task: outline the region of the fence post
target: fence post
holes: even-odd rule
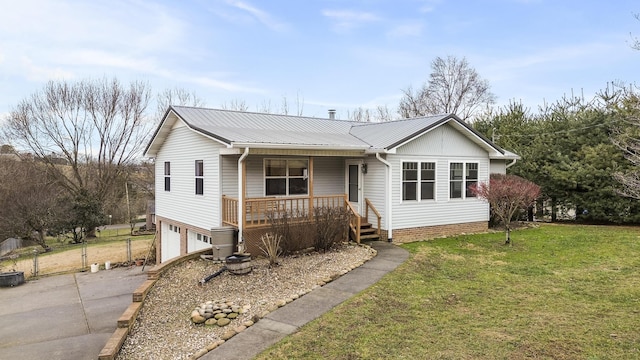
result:
[[[87,267],[87,244],[86,240],[83,240],[82,246],[81,249],[82,267],[82,271],[85,271]]]
[[[131,238],[128,238],[127,241],[127,262],[130,263],[132,262],[132,255],[131,242]]]
[[[38,265],[38,251],[39,250],[35,249],[33,250],[34,254],[33,265],[33,276],[37,278],[39,270]]]

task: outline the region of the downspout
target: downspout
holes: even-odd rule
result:
[[[245,147],[244,151],[238,160],[238,221],[238,252],[244,252],[244,244],[243,231],[245,219],[244,218],[244,213],[239,212],[246,207],[244,205],[245,197],[245,192],[243,178],[245,174],[243,172],[243,165],[244,161],[249,154],[249,147]]]
[[[388,242],[392,242],[393,233],[392,220],[392,177],[391,164],[386,160],[381,157],[379,152],[376,152],[376,158],[386,166],[387,170],[387,180],[386,203],[386,209],[385,213],[386,217],[386,222],[388,230],[387,236],[388,238]]]
[[[513,159],[512,162],[506,165],[505,170],[514,165],[515,165],[515,164],[517,160],[518,159]]]

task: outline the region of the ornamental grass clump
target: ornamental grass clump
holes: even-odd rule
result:
[[[281,242],[282,236],[270,233],[267,233],[261,236],[262,245],[258,246],[269,261],[269,266],[272,267],[279,265],[279,256],[282,255]]]

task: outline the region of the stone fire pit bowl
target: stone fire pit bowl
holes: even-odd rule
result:
[[[11,287],[19,285],[25,283],[24,272],[20,271],[14,271],[12,272],[6,272],[0,273],[0,287]]]

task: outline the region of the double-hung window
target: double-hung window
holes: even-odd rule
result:
[[[171,178],[170,177],[170,162],[166,161],[168,162],[164,162],[164,190],[166,191],[170,191]]]
[[[204,176],[203,172],[204,172],[203,160],[196,160],[195,163],[195,194],[198,195],[203,195]]]
[[[421,183],[421,187],[420,196],[421,200],[431,200],[435,199],[435,162],[422,162],[421,165],[420,179]]]
[[[402,162],[402,197],[403,201],[418,200],[431,200],[435,199],[435,162]]]
[[[403,201],[408,200],[417,200],[417,194],[418,172],[418,162],[404,162],[402,168],[402,181]]]
[[[470,189],[472,185],[478,182],[478,163],[469,163],[455,162],[450,164],[450,175],[449,179],[450,183],[450,198],[457,198],[476,197]]]
[[[264,163],[265,169],[265,195],[270,196],[304,195],[308,194],[308,159],[265,159]]]

